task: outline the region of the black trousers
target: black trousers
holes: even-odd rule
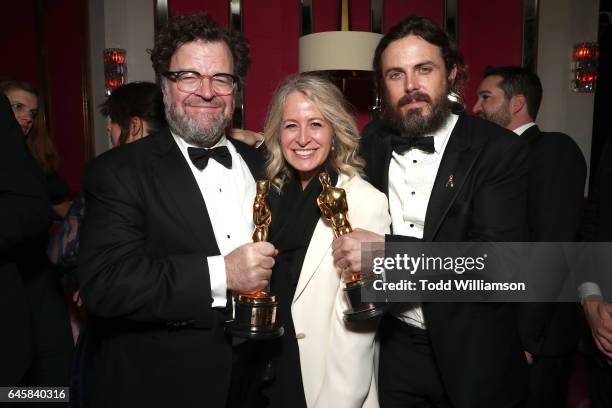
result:
[[[69,386],[74,346],[68,310],[57,273],[53,270],[47,267],[41,271],[34,274],[26,281],[26,288],[31,309],[34,332],[34,358],[24,380],[25,384],[29,386]]]
[[[37,264],[30,270],[26,270],[25,286],[30,308],[34,336],[33,347],[33,360],[27,372],[20,385],[26,387],[59,386],[66,387],[70,385],[71,365],[74,352],[74,347],[67,305],[65,301],[57,272],[49,268],[37,269]],[[2,406],[25,408],[31,407],[40,408],[65,407],[67,403],[53,402],[32,402],[30,403],[0,404]]]
[[[568,381],[574,366],[573,362],[574,354],[552,357],[542,356],[537,357],[530,367],[530,376],[529,391],[527,401],[527,408],[565,408],[568,389]]]
[[[406,324],[391,316],[387,315],[382,319],[380,333],[379,399],[381,408],[451,408],[447,394],[443,386],[437,366],[434,359],[427,331]]]
[[[591,408],[607,408],[612,407],[612,364],[608,363],[603,355],[598,352],[597,355],[592,357],[590,364],[591,402]]]

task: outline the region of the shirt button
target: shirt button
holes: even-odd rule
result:
[[[228,234],[227,233],[227,238],[230,239],[230,235]]]
[[[413,228],[414,226],[414,224],[410,224],[410,227]]]
[[[297,333],[296,335],[296,339],[304,339],[306,337],[305,333]]]
[[[414,196],[415,194],[414,190],[413,192],[412,190],[411,195]]]
[[[417,160],[415,159],[414,158],[412,162],[414,163],[417,163]]]

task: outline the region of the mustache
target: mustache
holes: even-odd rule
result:
[[[217,107],[221,107],[224,105],[223,101],[215,96],[210,100],[206,100],[200,97],[194,95],[183,102],[184,106],[202,106]]]
[[[416,101],[419,102],[426,102],[431,104],[432,102],[431,98],[426,94],[419,92],[412,92],[414,93],[407,94],[401,97],[397,103],[398,108],[399,108],[405,105]]]

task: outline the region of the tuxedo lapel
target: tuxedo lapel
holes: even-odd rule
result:
[[[482,148],[470,145],[469,132],[461,115],[452,132],[440,164],[429,201],[426,214],[423,237],[424,241],[432,241],[440,227],[447,213],[463,186]]]
[[[319,218],[305,256],[293,300],[293,304],[298,300],[311,280],[319,269],[323,261],[331,250],[331,244],[334,237],[331,225]]]
[[[169,131],[165,129],[158,134],[157,152],[159,159],[152,166],[155,176],[159,182],[168,193],[168,197],[174,204],[174,210],[170,216],[181,216],[186,227],[200,243],[205,252],[210,254],[219,253],[218,248],[206,206],[198,185],[189,166]]]
[[[310,241],[301,269],[293,300],[293,304],[297,301],[315,274],[320,268],[322,263],[331,250],[331,247],[334,235],[331,223],[321,217],[318,221]],[[346,177],[339,174],[336,186],[341,187],[346,189]],[[323,273],[330,273],[327,270]]]
[[[383,150],[384,156],[382,176],[382,191],[388,198],[389,194],[389,171],[390,163],[392,155],[391,137],[387,137],[382,141],[383,145]]]
[[[391,138],[387,131],[380,124],[372,133],[364,137],[361,148],[360,155],[366,160],[366,166],[365,170],[368,180],[374,187],[388,195],[388,171],[391,158]]]

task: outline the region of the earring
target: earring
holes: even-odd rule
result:
[[[450,103],[451,107],[451,111],[454,113],[461,113],[465,110],[466,106],[465,100],[461,94],[452,90],[448,93],[447,98]]]

